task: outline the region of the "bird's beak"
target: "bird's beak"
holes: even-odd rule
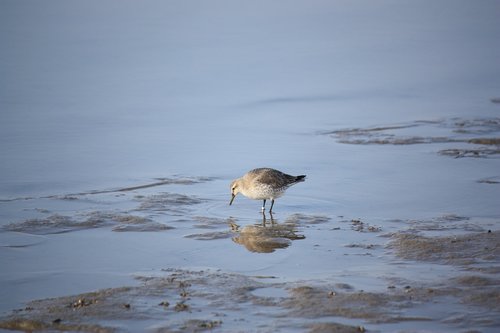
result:
[[[230,206],[234,200],[236,196],[235,194],[232,194],[232,197],[229,204]]]

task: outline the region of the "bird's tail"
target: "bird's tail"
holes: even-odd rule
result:
[[[300,175],[295,177],[295,182],[300,182],[305,181],[306,175]]]

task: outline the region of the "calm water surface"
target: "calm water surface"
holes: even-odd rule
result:
[[[389,234],[448,219],[455,223],[441,235],[498,229],[500,185],[498,144],[473,145],[469,139],[500,137],[500,104],[490,101],[500,96],[499,2],[427,1],[417,3],[320,1],[236,3],[231,1],[74,2],[52,1],[1,1],[0,6],[0,186],[0,311],[7,313],[33,299],[69,295],[103,288],[134,284],[134,275],[156,274],[167,268],[213,269],[253,276],[272,276],[279,282],[348,280],[355,289],[384,291],[390,278],[432,281],[462,274],[456,266],[403,261],[385,249]],[[260,203],[239,196],[229,208],[229,182],[253,167],[270,166],[292,174],[307,174],[307,181],[291,188],[276,204],[274,217],[260,215]],[[362,129],[351,143],[336,131]],[[456,155],[446,155],[445,149],[462,149]],[[441,328],[453,331],[453,325]]]

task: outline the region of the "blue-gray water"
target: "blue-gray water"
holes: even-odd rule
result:
[[[500,137],[500,104],[491,101],[500,96],[500,2],[496,1],[292,1],[42,1],[0,1],[0,227],[61,215],[81,222],[98,215],[137,215],[176,229],[151,232],[111,232],[111,224],[65,233],[30,231],[31,225],[21,230],[2,229],[0,253],[0,310],[9,311],[32,299],[59,296],[126,284],[134,273],[168,268],[207,267],[251,275],[273,275],[285,281],[347,275],[355,287],[366,290],[379,287],[377,278],[401,274],[406,278],[445,277],[457,268],[404,264],[412,273],[405,273],[381,248],[375,257],[355,256],[357,250],[345,244],[373,242],[383,246],[387,239],[353,231],[349,220],[358,218],[387,232],[405,231],[410,221],[433,221],[444,216],[464,217],[480,228],[497,230],[500,213],[500,162],[498,152],[483,157],[443,155],[445,149],[476,149],[469,139]],[[204,241],[188,237],[200,232],[199,219],[226,233],[232,220],[241,228],[258,222],[260,203],[240,197],[229,207],[229,182],[254,167],[270,166],[292,174],[308,174],[307,181],[290,189],[276,204],[276,220],[283,223],[292,216],[319,217],[330,219],[324,224],[299,230],[305,239],[294,240],[289,247],[266,254],[255,254],[228,237]],[[447,138],[407,144],[345,143],[335,130],[366,129],[402,126],[402,128],[362,132],[361,139]],[[173,209],[144,208],[142,198],[152,199],[166,191],[201,200]],[[160,178],[178,180],[164,185],[125,191],[119,189],[155,183]],[[174,206],[180,202],[162,197]],[[496,150],[498,145],[479,146]],[[194,181],[189,186],[178,179]]]

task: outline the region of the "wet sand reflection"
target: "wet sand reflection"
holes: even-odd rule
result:
[[[236,229],[239,233],[239,235],[231,239],[236,243],[242,245],[250,252],[265,253],[271,253],[278,249],[288,248],[293,240],[305,239],[304,235],[298,233],[298,225],[294,222],[287,221],[281,224],[278,223],[271,213],[269,220],[266,216],[264,212],[262,215],[262,221],[256,224],[245,226],[240,231],[238,225]]]

